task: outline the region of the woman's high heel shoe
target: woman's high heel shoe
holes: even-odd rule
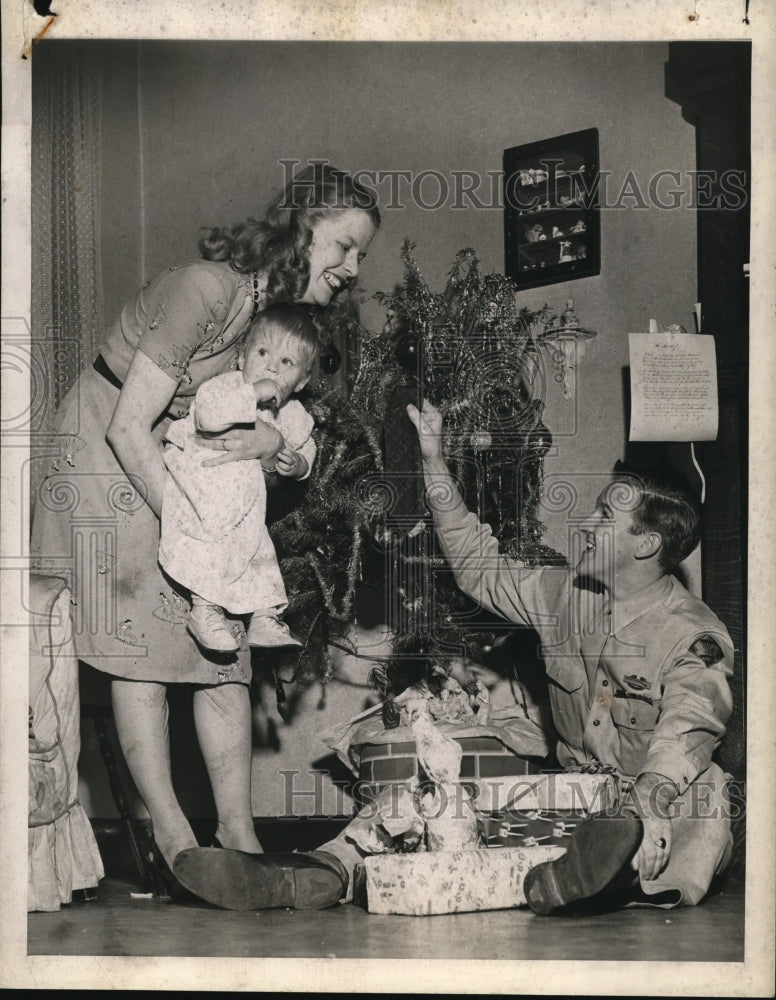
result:
[[[147,877],[150,883],[154,899],[161,901],[174,901],[190,894],[175,876],[161,853],[152,835],[145,856]]]
[[[211,847],[215,849],[227,850],[216,835],[214,835],[213,840]],[[240,853],[259,854],[264,853],[261,851],[256,852],[242,852]]]

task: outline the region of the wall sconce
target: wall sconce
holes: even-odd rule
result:
[[[576,366],[584,355],[585,342],[598,336],[595,331],[582,327],[574,310],[573,300],[569,299],[563,312],[559,315],[550,316],[545,322],[543,332],[537,335],[537,340],[548,348],[555,370],[553,380],[562,386],[564,398],[568,400],[574,397],[576,389]]]

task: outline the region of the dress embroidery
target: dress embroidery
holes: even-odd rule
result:
[[[188,372],[188,367],[190,359],[188,351],[184,348],[173,346],[173,358],[170,359],[163,355],[159,355],[158,365],[163,371],[171,367],[174,371],[174,377],[180,382],[187,385],[192,383],[192,377]]]
[[[138,643],[136,635],[131,631],[132,619],[127,619],[121,622],[115,634],[115,638],[122,643],[129,645],[137,645]]]
[[[205,352],[208,354],[213,354],[213,343],[208,344],[207,341],[216,324],[211,320],[209,320],[204,324],[197,322],[197,352]]]
[[[149,325],[149,330],[156,330],[160,324],[166,322],[167,318],[163,303],[161,303],[158,308],[157,313]]]
[[[50,471],[55,472],[60,472],[60,463],[63,459],[71,467],[75,468],[74,455],[76,454],[86,446],[86,442],[73,431],[69,434],[65,435],[57,435],[53,439],[57,446],[59,454],[56,459],[52,460]]]
[[[171,593],[171,598],[167,596],[163,591],[159,595],[162,602],[160,606],[154,609],[153,616],[160,620],[175,625],[185,624],[187,614],[189,609],[187,603],[181,596],[174,592]]]

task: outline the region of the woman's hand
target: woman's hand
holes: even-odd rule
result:
[[[214,456],[203,461],[202,466],[211,467],[237,461],[259,459],[266,462],[272,460],[284,445],[282,435],[276,429],[258,419],[255,428],[237,428],[221,433],[214,437],[200,439],[200,444],[215,452]]]
[[[283,448],[277,455],[277,461],[276,470],[279,475],[298,479],[304,476],[307,472],[309,467],[306,459],[300,453],[288,448]]]

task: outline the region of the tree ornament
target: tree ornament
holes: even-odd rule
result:
[[[422,356],[422,340],[411,333],[407,333],[397,340],[394,350],[394,356],[401,368],[408,372],[417,373],[420,368]]]
[[[342,360],[342,356],[336,345],[332,342],[330,342],[322,348],[319,358],[319,366],[322,373],[328,376],[335,374],[340,368]]]
[[[552,446],[553,440],[552,435],[548,428],[540,423],[528,436],[526,442],[526,448],[532,452],[538,457],[544,457]]]
[[[492,436],[488,430],[475,430],[472,434],[470,439],[472,447],[477,451],[481,451],[486,450],[492,447]]]
[[[331,411],[329,407],[320,402],[314,402],[310,408],[310,412],[317,424],[322,426],[327,424],[331,416]]]

